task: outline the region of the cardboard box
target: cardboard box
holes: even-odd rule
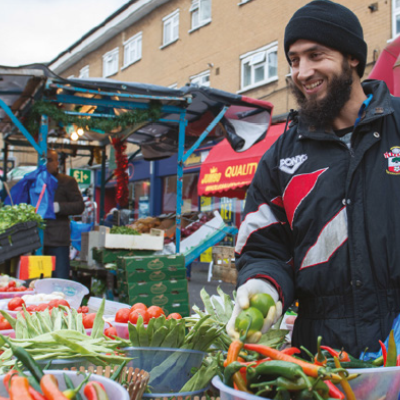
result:
[[[155,296],[164,294],[168,296],[171,295],[175,296],[176,295],[188,293],[188,283],[186,279],[182,279],[178,280],[167,280],[159,282],[128,282],[128,293],[130,298],[144,294],[151,296]]]
[[[157,271],[166,269],[170,267],[179,268],[185,268],[185,260],[183,255],[175,255],[141,256],[143,257],[125,257],[117,259],[117,264],[118,268],[124,269],[128,272],[137,270],[139,269],[144,270]]]
[[[163,249],[164,245],[164,231],[159,229],[151,229],[150,234],[132,235],[113,234],[107,233],[105,236],[105,240],[104,247],[110,249],[125,249],[150,250],[159,251]]]
[[[93,248],[93,259],[102,264],[116,262],[118,257],[122,257],[143,256],[152,255],[154,252],[150,250],[114,250],[102,248]]]

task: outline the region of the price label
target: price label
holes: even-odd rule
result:
[[[32,279],[44,277],[51,277],[53,269],[55,270],[55,256],[20,256],[20,271],[19,278],[24,280],[28,279]]]

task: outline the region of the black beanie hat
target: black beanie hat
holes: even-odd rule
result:
[[[354,56],[359,62],[357,69],[358,75],[362,77],[365,69],[367,54],[367,45],[363,38],[363,29],[356,15],[346,7],[328,0],[316,0],[307,4],[295,12],[285,29],[284,46],[286,56],[289,62],[288,53],[290,45],[300,39],[311,40],[344,53]]]

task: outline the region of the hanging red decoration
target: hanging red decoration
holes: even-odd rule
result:
[[[115,158],[117,167],[114,172],[117,181],[116,190],[116,201],[120,208],[128,207],[128,195],[129,191],[128,188],[129,178],[127,173],[128,163],[128,158],[125,152],[126,150],[126,144],[119,138],[113,138],[112,143],[115,150]]]

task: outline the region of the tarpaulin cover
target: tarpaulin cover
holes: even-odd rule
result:
[[[235,152],[229,144],[227,140],[224,140],[213,147],[205,160],[202,164],[198,184],[198,192],[199,196],[205,196],[226,197],[244,199],[246,191],[252,180],[260,160],[263,155],[284,131],[285,124],[271,125],[264,139],[259,142],[246,151],[241,153]]]
[[[176,90],[146,83],[123,82],[105,78],[65,79],[57,76],[44,65],[35,64],[21,67],[0,67],[0,98],[6,102],[17,116],[26,116],[33,103],[31,98],[40,99],[45,96],[47,100],[55,99],[55,95],[64,95],[75,96],[77,106],[84,96],[86,102],[94,97],[107,101],[107,105],[101,106],[86,105],[81,108],[81,112],[105,114],[112,116],[125,112],[127,108],[119,107],[118,101],[123,99],[124,103],[149,103],[152,98],[112,97],[107,93],[154,96],[162,96],[155,100],[163,105],[177,106],[186,110],[185,148],[190,148],[198,138],[224,107],[228,107],[225,116],[208,135],[206,141],[228,139],[232,147],[237,151],[244,151],[264,137],[270,124],[273,105],[268,102],[203,86],[188,85]],[[178,113],[164,112],[161,116],[162,121],[150,121],[129,135],[128,141],[140,146],[144,159],[151,160],[166,158],[178,152],[179,123],[175,122],[179,119]],[[87,131],[81,138],[82,140],[103,141],[102,145],[109,143],[109,138],[120,132],[108,132],[103,135],[93,131]],[[14,126],[0,109],[0,117],[5,117],[0,123],[0,130],[4,133],[15,132]],[[60,134],[64,138],[69,137],[65,130],[58,127],[50,129],[49,136]],[[74,103],[62,106],[64,110],[72,112],[75,108]],[[89,93],[84,89],[95,90],[97,94]],[[191,98],[191,102],[187,102],[184,98]],[[55,87],[62,84],[65,88]],[[106,93],[100,95],[100,91]]]

